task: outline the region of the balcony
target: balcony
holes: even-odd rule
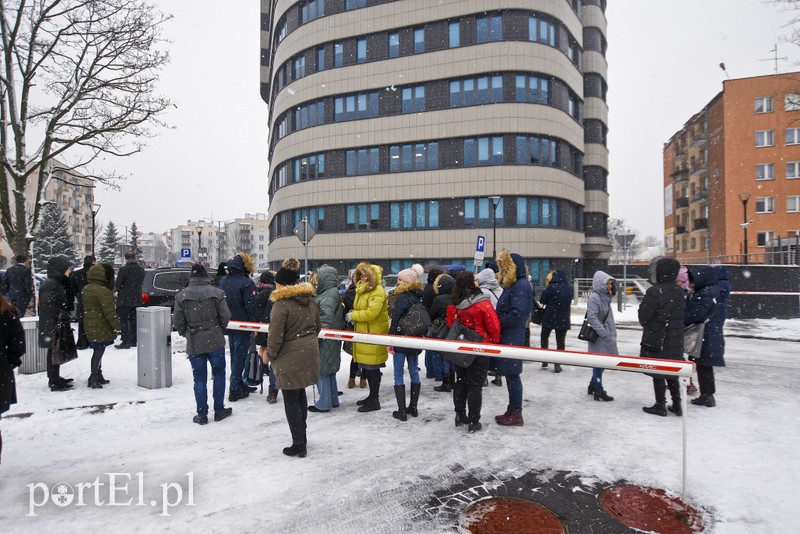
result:
[[[707,167],[707,163],[705,160],[695,159],[690,162],[690,168],[692,176],[700,173],[705,171]]]
[[[675,233],[679,235],[682,234],[686,234],[687,232],[687,228],[684,226],[679,226],[676,226]]]
[[[703,202],[708,200],[708,190],[705,188],[699,188],[694,191],[691,196],[691,200],[694,204],[694,202]]]
[[[708,218],[698,218],[693,220],[693,230],[703,230],[708,229]]]
[[[675,198],[675,208],[678,209],[684,208],[688,208],[689,204],[689,198],[685,196],[681,196],[683,197],[679,197]]]
[[[699,131],[691,133],[690,144],[691,148],[697,148],[705,144],[708,136],[707,132],[698,130]]]

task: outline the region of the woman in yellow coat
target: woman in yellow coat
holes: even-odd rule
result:
[[[378,266],[363,261],[357,266],[354,278],[356,285],[356,295],[352,310],[346,314],[346,319],[349,323],[353,323],[355,332],[377,334],[387,334],[389,329],[389,321],[386,292],[382,285],[382,269]],[[353,358],[362,370],[362,376],[366,375],[369,388],[369,393],[368,397],[357,402],[359,412],[367,412],[380,410],[379,393],[381,378],[380,367],[385,367],[385,363],[388,358],[387,346],[353,343]]]

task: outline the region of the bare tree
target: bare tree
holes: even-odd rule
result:
[[[16,255],[26,252],[40,217],[42,192],[56,169],[65,182],[78,173],[99,183],[111,185],[120,177],[112,171],[91,169],[92,163],[105,156],[127,156],[141,151],[144,139],[153,136],[150,128],[163,125],[159,117],[172,102],[154,93],[159,72],[169,60],[168,53],[159,48],[167,42],[161,37],[162,24],[170,18],[141,0],[0,0],[0,34],[2,41],[0,64],[0,214],[5,235]]]

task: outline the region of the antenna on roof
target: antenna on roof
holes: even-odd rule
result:
[[[766,58],[757,60],[760,61],[774,61],[775,64],[774,69],[775,74],[779,73],[778,72],[778,61],[781,60],[785,61],[788,60],[788,56],[778,57],[777,43],[776,43],[770,51],[774,54],[772,58]]]

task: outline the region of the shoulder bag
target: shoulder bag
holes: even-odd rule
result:
[[[446,340],[450,340],[472,342],[484,342],[484,337],[474,330],[467,327],[460,322],[457,311],[455,320],[449,329],[445,338]],[[476,358],[476,354],[450,353],[445,352],[441,355],[446,358],[459,367],[466,368],[470,366]]]
[[[684,351],[689,357],[698,358],[701,354],[705,328],[708,320],[701,322],[685,326],[684,329]]]
[[[535,306],[532,314],[531,315],[531,322],[538,325],[542,324],[543,317],[545,313],[545,307],[541,306],[538,302],[534,302]]]
[[[61,365],[78,358],[78,352],[73,334],[73,330],[70,325],[68,316],[63,313],[58,322],[52,342],[52,361],[54,365]]]
[[[407,310],[399,320],[396,328],[398,334],[405,336],[410,336],[417,337],[424,336],[428,331],[432,324],[430,319],[430,315],[421,302],[416,302]]]
[[[587,310],[580,330],[578,334],[578,339],[592,343],[598,341],[599,335],[593,327],[589,324],[588,319],[588,310]],[[609,308],[601,324],[605,324],[607,318],[610,311],[610,304]]]

